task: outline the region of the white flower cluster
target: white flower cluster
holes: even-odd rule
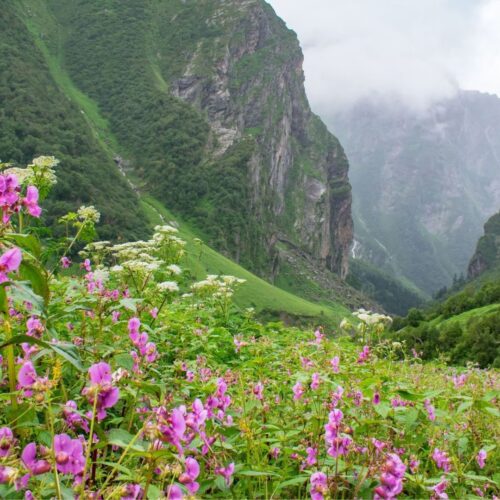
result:
[[[362,308],[352,314],[364,323],[368,325],[385,324],[392,323],[392,318],[389,316],[365,310]]]
[[[222,276],[214,275],[208,275],[205,280],[194,283],[191,287],[193,292],[210,293],[216,298],[224,297],[225,298],[231,297],[236,286],[245,282],[246,280],[227,275]]]
[[[38,187],[43,184],[49,186],[57,184],[57,179],[54,168],[59,164],[59,160],[52,156],[41,156],[36,158],[25,168],[11,167],[4,170],[3,174],[11,174],[16,176],[21,184],[26,185],[34,185]]]
[[[91,222],[95,224],[99,223],[100,217],[100,213],[94,206],[90,205],[91,206],[82,206],[78,209],[77,214],[80,221],[84,223],[87,222]]]
[[[168,292],[173,292],[171,293],[177,292],[179,291],[179,287],[176,281],[165,281],[157,284],[157,287],[159,291],[163,293]]]

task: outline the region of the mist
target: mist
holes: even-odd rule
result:
[[[500,94],[500,0],[322,0],[269,0],[276,11],[298,35],[305,57],[306,89],[313,109],[324,116],[350,106],[364,98],[394,99],[412,108],[425,109],[431,102],[452,96],[460,89],[471,89]]]

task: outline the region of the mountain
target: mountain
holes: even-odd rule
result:
[[[402,279],[406,284],[428,294],[451,282],[454,275],[464,272],[475,244],[481,233],[482,224],[500,205],[500,100],[497,96],[464,90],[454,97],[435,104],[425,111],[415,111],[393,101],[373,100],[361,102],[352,108],[334,115],[329,120],[330,128],[337,134],[344,145],[351,164],[350,174],[354,195],[355,243],[353,251],[356,258],[364,259]]]
[[[59,183],[48,208],[51,219],[82,203],[94,203],[104,214],[100,237],[141,237],[151,229],[140,198],[149,194],[192,227],[215,249],[269,281],[315,301],[372,304],[342,281],[347,276],[352,238],[351,189],[348,179],[348,163],[340,143],[311,111],[304,91],[303,56],[296,36],[263,0],[166,0],[147,2],[140,0],[18,0],[7,0],[2,7],[3,30],[0,34],[2,57],[0,159],[21,164],[40,154],[53,154],[61,160]]]
[[[346,276],[352,234],[350,185],[347,178],[348,164],[341,146],[309,108],[303,87],[302,54],[297,38],[262,0],[230,1],[209,0],[144,2],[137,0],[107,1],[48,0],[46,15],[49,21],[38,26],[50,52],[56,55],[78,89],[95,101],[126,156],[148,190],[170,209],[203,228],[211,243],[233,259],[269,277],[275,277],[279,267],[278,241],[289,243],[310,254],[341,276]],[[30,23],[37,19],[26,11]]]

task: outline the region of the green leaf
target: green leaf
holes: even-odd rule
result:
[[[282,489],[292,485],[301,484],[307,481],[310,477],[309,475],[300,475],[293,478],[280,483],[276,488],[276,490]]]
[[[379,404],[374,406],[374,409],[376,412],[377,413],[384,418],[386,418],[388,414],[391,409],[390,405],[389,405],[386,403],[381,403]]]
[[[65,359],[80,371],[84,371],[84,368],[79,357],[76,346],[72,344],[57,344],[49,343],[27,335],[17,335],[0,345],[0,350],[10,345],[19,345],[23,343],[35,344],[52,351]]]
[[[10,283],[10,295],[14,302],[21,305],[24,301],[30,302],[33,306],[31,311],[33,315],[34,314],[41,315],[44,309],[44,302],[42,297],[34,293],[32,289],[26,284],[29,282],[21,282],[15,281]]]
[[[108,443],[117,446],[121,448],[127,448],[131,442],[134,438],[134,436],[124,429],[116,428],[110,430],[108,438]],[[145,443],[137,439],[134,444],[130,448],[131,450],[143,452],[147,449]]]
[[[36,236],[32,234],[11,233],[6,235],[5,234],[5,239],[14,243],[24,251],[27,252],[37,259],[39,259],[41,255],[41,247],[40,242]]]
[[[462,413],[467,409],[471,407],[473,403],[473,401],[465,401],[458,406],[457,411],[458,414]]]
[[[156,500],[162,497],[162,493],[160,489],[156,486],[152,484],[150,484],[147,495],[148,500]]]
[[[19,273],[21,278],[30,282],[33,290],[36,294],[43,298],[45,307],[48,305],[50,295],[50,291],[45,273],[42,272],[39,267],[32,262],[27,260],[23,260],[20,265],[19,269]]]
[[[250,476],[254,477],[261,476],[267,476],[280,477],[280,475],[274,472],[268,471],[261,471],[243,470],[245,471],[241,471],[237,472],[237,475]]]

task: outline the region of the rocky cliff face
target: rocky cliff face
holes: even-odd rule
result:
[[[500,211],[487,220],[484,226],[484,235],[478,241],[475,252],[469,263],[468,270],[468,279],[474,279],[490,271],[495,270],[500,271]]]
[[[500,205],[500,101],[498,97],[477,92],[462,92],[454,98],[436,104],[424,112],[417,113],[393,102],[364,102],[347,112],[338,114],[330,119],[330,128],[338,134],[345,147],[351,163],[350,175],[355,195],[354,207],[357,245],[355,256],[370,260],[378,266],[408,280],[427,293],[451,282],[453,275],[464,272],[475,244],[481,233],[482,224]]]
[[[248,161],[248,181],[251,187],[251,208],[267,224],[266,245],[271,254],[276,242],[289,240],[318,258],[330,269],[345,277],[348,269],[348,253],[352,237],[350,185],[347,178],[348,164],[341,146],[309,108],[304,89],[303,56],[296,37],[265,2],[258,0],[240,1],[204,1],[206,12],[193,31],[198,30],[204,25],[217,35],[198,38],[194,51],[187,54],[185,62],[169,75],[172,93],[200,110],[207,119],[214,137],[212,152],[215,158],[222,156],[238,142],[251,135],[256,144]],[[186,12],[194,7],[186,1],[166,23],[165,30],[184,30],[192,19]],[[207,65],[207,54],[212,63]]]

